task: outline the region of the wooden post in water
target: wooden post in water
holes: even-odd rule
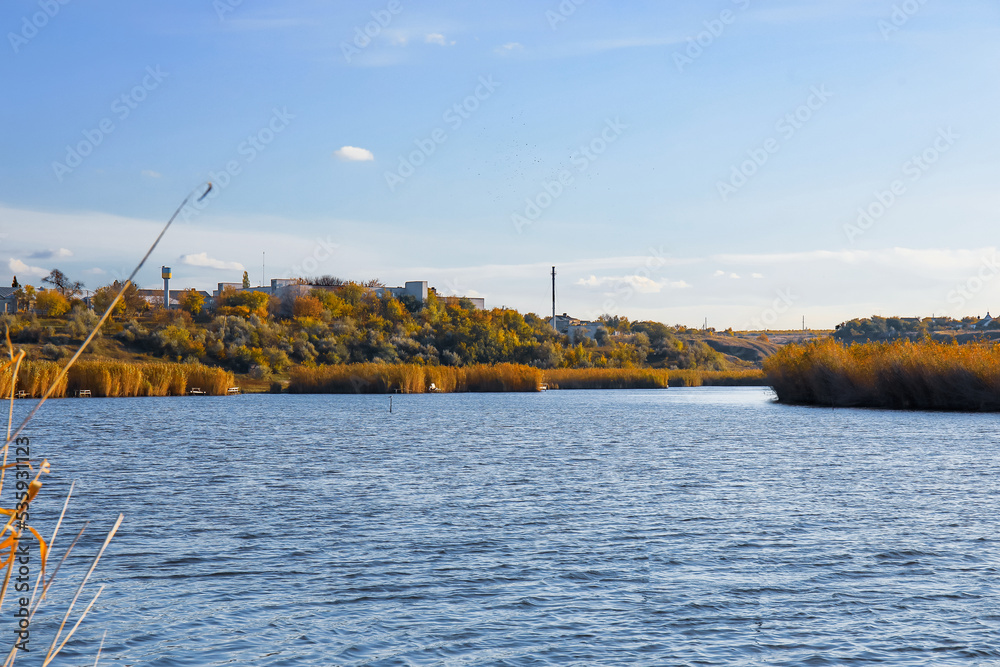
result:
[[[389,411],[391,414],[392,412],[392,396],[390,396]]]

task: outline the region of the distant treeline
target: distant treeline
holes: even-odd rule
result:
[[[957,320],[950,317],[923,318],[913,317],[883,317],[874,315],[867,318],[856,318],[837,325],[833,337],[838,340],[849,341],[860,339],[877,340],[886,340],[898,338],[921,338],[928,335],[933,331],[971,331],[980,320],[976,317],[967,317]],[[1000,322],[992,321],[985,328],[995,329],[1000,327]]]
[[[1000,344],[946,344],[930,341],[915,342],[901,341],[845,345],[834,340],[826,339],[815,343],[786,345],[764,362],[764,369],[768,383],[774,390],[779,401],[787,403],[836,407],[868,407],[902,409],[976,411],[1000,411]]]
[[[212,313],[191,305],[189,309],[155,310],[143,314],[126,308],[102,329],[103,339],[96,341],[95,350],[109,349],[108,357],[118,356],[109,347],[172,361],[198,362],[252,375],[255,380],[266,381],[274,374],[284,376],[294,365],[315,366],[376,362],[454,367],[508,363],[528,365],[540,368],[630,368],[648,366],[682,369],[727,370],[732,366],[725,356],[704,343],[705,333],[654,322],[633,322],[621,317],[605,317],[595,339],[557,334],[546,319],[508,309],[477,310],[469,303],[452,303],[431,294],[423,305],[412,298],[380,297],[357,284],[349,283],[327,289],[303,287],[304,293],[282,297],[259,292],[225,291]],[[43,319],[33,314],[0,316],[0,330],[9,327],[14,343],[32,346],[31,355],[58,361],[96,324],[97,315],[79,304],[72,311]]]

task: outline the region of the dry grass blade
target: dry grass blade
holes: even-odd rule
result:
[[[34,616],[41,603],[45,598],[47,592],[63,564],[67,559],[88,525],[87,521],[77,534],[53,572],[43,587],[41,597],[36,601],[33,594],[29,618],[29,622]],[[14,662],[19,651],[16,647],[12,647],[2,667],[10,667]]]
[[[107,631],[105,631],[103,635],[95,658],[94,667],[97,667],[103,649],[103,645],[106,639]]]
[[[55,541],[64,518],[75,487],[75,480],[70,486],[62,509],[48,546],[49,554],[53,548]],[[44,582],[44,569],[36,579],[35,585],[32,591],[32,596],[30,606],[34,607],[35,599],[39,588],[38,584]],[[49,584],[45,584],[42,595],[39,601],[44,600],[44,594],[58,570],[58,566],[56,570],[50,577]],[[60,566],[64,562],[72,548],[72,544],[60,562]],[[77,537],[81,534],[88,524],[84,524],[84,528],[80,532]],[[76,540],[72,543],[75,545]]]
[[[104,552],[120,526],[124,518],[123,514],[119,514],[117,521],[109,532],[105,540],[86,574],[80,583],[76,592],[69,606],[50,647],[43,666],[48,664],[58,653],[62,649],[62,645],[56,648],[65,626],[71,615],[77,601],[84,587],[97,566]],[[79,620],[76,625],[79,626]]]
[[[55,658],[70,639],[83,621],[103,591],[105,586],[100,586],[97,592],[91,601],[84,610],[80,617],[66,636],[63,641],[55,651],[48,655],[41,665],[45,667]]]

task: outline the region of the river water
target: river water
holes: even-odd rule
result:
[[[255,396],[148,399],[69,399],[48,403],[28,430],[33,457],[48,457],[54,468],[31,514],[49,532],[70,480],[78,481],[61,547],[86,518],[93,521],[47,607],[51,615],[33,625],[32,646],[40,650],[75,587],[85,553],[93,553],[119,512],[127,518],[92,580],[106,588],[60,664],[90,665],[106,630],[101,665],[812,665],[1000,665],[998,416],[977,414],[930,414],[779,406],[769,390],[752,387],[653,390],[394,396],[391,415],[388,396]]]

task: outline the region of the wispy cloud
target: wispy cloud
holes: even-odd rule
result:
[[[184,255],[180,259],[182,263],[186,265],[224,270],[244,271],[245,267],[240,262],[229,262],[209,257],[205,251],[201,253]]]
[[[449,41],[442,33],[431,33],[426,35],[425,40],[426,43],[436,44],[442,46],[451,46],[457,43],[453,40]]]
[[[143,175],[152,178],[161,178],[162,174],[158,172],[151,170],[142,170],[141,173]]]
[[[646,276],[637,275],[615,276],[607,276],[599,277],[592,275],[587,278],[577,280],[576,285],[597,289],[615,289],[626,285],[632,288],[635,292],[647,294],[659,293],[664,289],[684,289],[692,286],[683,280],[677,281],[656,281]]]
[[[494,52],[503,55],[508,55],[515,52],[520,52],[524,50],[523,44],[516,42],[510,42],[497,47]]]
[[[350,146],[344,146],[334,152],[335,156],[344,161],[374,161],[374,155],[370,150],[358,147]]]
[[[28,259],[61,259],[71,257],[73,256],[73,252],[64,248],[54,249],[50,249],[42,251],[37,251],[28,255]]]

